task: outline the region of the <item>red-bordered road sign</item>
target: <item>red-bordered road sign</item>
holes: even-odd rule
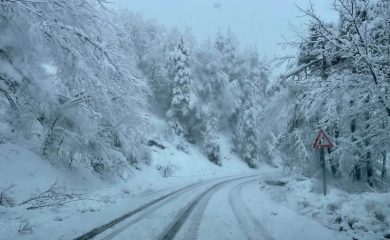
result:
[[[330,138],[325,132],[323,129],[321,129],[318,134],[312,146],[314,148],[331,148],[336,146],[332,143],[332,142]]]

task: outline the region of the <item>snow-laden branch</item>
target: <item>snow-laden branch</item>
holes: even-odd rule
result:
[[[282,80],[286,80],[291,77],[298,75],[301,71],[303,71],[307,68],[323,60],[321,59],[317,59],[305,64],[300,65],[297,67],[291,70],[287,73],[280,76],[280,77]]]

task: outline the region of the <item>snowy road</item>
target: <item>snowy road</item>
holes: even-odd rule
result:
[[[293,211],[274,202],[260,189],[259,184],[266,176],[255,176],[245,176],[215,179],[190,185],[159,197],[133,210],[126,214],[75,239],[127,240],[152,239],[183,239],[187,240],[196,239],[214,240],[219,239],[257,239],[261,240],[296,239],[332,239],[336,240],[349,239],[341,233],[330,230],[311,219],[298,215]]]

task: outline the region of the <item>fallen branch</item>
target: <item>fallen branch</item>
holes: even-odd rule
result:
[[[84,199],[73,199],[75,200],[71,200],[58,203],[54,203],[41,205],[33,206],[25,208],[28,210],[32,210],[46,207],[55,206],[63,206],[65,204],[72,202],[83,200]]]
[[[12,189],[16,185],[12,184],[6,188],[2,191],[0,193],[0,206],[13,206],[14,204],[14,200],[6,194],[7,192],[8,191]]]
[[[13,110],[18,110],[18,108],[15,101],[13,99],[8,92],[4,89],[3,90],[0,86],[0,92],[2,92],[5,96],[9,102]]]
[[[68,203],[79,201],[84,201],[89,200],[98,202],[102,202],[107,203],[107,201],[100,200],[96,199],[84,198],[77,198],[79,199],[75,199],[67,201],[57,203],[45,204],[41,205],[33,206],[26,208],[28,210],[32,210],[46,207],[55,206],[62,206]],[[109,202],[112,203],[114,202]]]
[[[82,193],[68,192],[66,188],[64,187],[58,186],[58,182],[57,181],[51,185],[47,190],[40,193],[18,204],[18,206],[20,206],[32,203],[32,206],[31,206],[26,209],[34,209],[44,207],[46,206],[61,205],[71,201],[77,201],[83,199],[80,197],[84,195],[84,193]]]

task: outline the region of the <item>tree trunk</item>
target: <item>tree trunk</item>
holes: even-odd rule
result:
[[[331,153],[332,152],[330,148],[328,148],[328,154],[330,157],[329,158],[329,162],[331,170],[333,177],[338,177],[339,169],[339,163],[337,158],[335,157],[337,156],[330,156]]]
[[[330,166],[332,173],[333,177],[339,177],[339,160],[337,156],[331,155],[332,151],[332,149],[330,148],[328,148],[328,153]],[[339,130],[338,132],[337,122],[334,127],[334,140],[337,146],[337,140],[339,136]]]
[[[374,185],[374,171],[372,162],[371,157],[371,153],[369,150],[366,154],[366,164],[367,178],[367,182],[372,188]]]
[[[383,152],[382,168],[381,174],[381,178],[382,182],[384,182],[387,174],[386,166],[387,156],[387,152]]]
[[[374,170],[373,163],[371,157],[371,149],[370,151],[371,140],[368,138],[365,143],[366,148],[367,150],[365,159],[366,163],[367,181],[368,185],[372,187],[374,186]],[[370,119],[370,113],[368,110],[365,114],[366,126],[365,125],[366,134],[368,134],[370,127],[369,121]],[[368,104],[370,100],[370,99],[369,95],[365,100],[365,103]]]
[[[353,176],[354,180],[359,181],[361,180],[361,167],[360,163],[356,163],[358,164],[355,164],[353,171]]]
[[[354,166],[352,173],[353,177],[354,180],[359,181],[361,180],[361,164],[360,159],[359,161],[355,161]],[[356,139],[353,134],[356,130],[356,121],[354,118],[351,122],[350,128],[352,136],[351,139],[352,142],[355,142],[356,140]],[[353,106],[354,102],[352,101],[351,100],[350,105]],[[355,151],[354,155],[356,156],[357,154]]]

